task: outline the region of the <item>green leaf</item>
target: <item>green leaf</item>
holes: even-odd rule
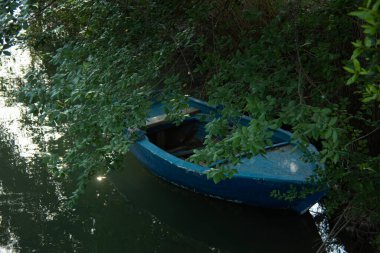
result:
[[[339,154],[337,153],[335,153],[333,157],[333,161],[335,164],[338,163],[339,159]]]
[[[352,44],[353,46],[358,48],[363,46],[363,44],[361,40],[356,40],[358,41],[352,42]]]
[[[363,50],[362,48],[356,48],[353,52],[352,56],[351,57],[352,60],[355,59],[362,54]]]
[[[325,139],[331,138],[330,137],[332,134],[332,130],[330,127],[326,132],[324,136]]]
[[[352,61],[353,63],[355,72],[359,72],[360,70],[360,63],[357,59],[353,59]]]
[[[346,66],[344,66],[343,69],[352,74],[356,73],[355,72],[354,70]]]
[[[364,25],[362,26],[364,29],[364,33],[369,35],[371,36],[375,36],[377,32],[376,26],[372,25]]]
[[[374,12],[378,12],[379,10],[380,5],[380,1],[378,0],[377,0],[373,6],[372,9]],[[371,2],[373,1],[369,1],[369,3]]]
[[[4,44],[2,50],[4,50],[9,48],[12,46],[9,44]]]
[[[368,48],[372,47],[373,43],[373,39],[368,37],[365,37],[364,41],[364,45]]]
[[[333,130],[332,133],[332,138],[334,142],[337,142],[338,138],[338,135],[336,130]]]
[[[217,173],[211,178],[213,178],[213,182],[216,184],[218,184],[221,180],[221,175]]]
[[[330,120],[329,125],[331,126],[335,125],[335,124],[337,121],[337,117],[332,117]]]
[[[346,84],[348,85],[352,85],[351,84],[355,83],[358,77],[358,75],[353,75],[347,82]]]
[[[360,8],[363,10],[361,11],[355,11],[348,14],[354,16],[355,16],[371,24],[375,25],[375,18],[370,11],[370,10],[364,8]]]

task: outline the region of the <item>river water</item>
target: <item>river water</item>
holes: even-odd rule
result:
[[[47,138],[58,138],[50,130],[21,124],[21,118],[24,108],[19,104],[7,105],[4,93],[0,93],[0,252],[166,252],[285,252],[298,253],[316,252],[324,237],[320,221],[317,225],[311,214],[300,216],[284,212],[264,210],[207,198],[181,189],[167,183],[149,173],[132,155],[128,155],[119,170],[108,175],[98,175],[90,182],[87,190],[74,208],[68,208],[65,203],[73,187],[73,182],[53,178],[40,155],[41,151],[36,144],[36,138],[41,135]],[[342,248],[328,252],[346,252]],[[117,190],[112,183],[118,185]]]

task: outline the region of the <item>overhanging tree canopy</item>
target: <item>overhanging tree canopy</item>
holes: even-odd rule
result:
[[[193,160],[211,164],[219,159],[236,159],[236,155],[242,152],[263,153],[268,137],[264,129],[279,127],[291,128],[295,139],[316,144],[320,150],[320,161],[327,165],[320,177],[332,187],[327,203],[328,209],[332,212],[344,207],[350,210],[348,219],[358,220],[358,224],[380,224],[379,177],[379,62],[379,1],[366,1],[367,6],[352,14],[364,21],[364,34],[360,27],[363,23],[348,15],[359,7],[353,0],[325,1],[205,1],[72,1],[54,0],[50,2],[32,0],[21,6],[28,15],[25,42],[41,63],[29,72],[27,82],[17,94],[18,99],[29,105],[31,114],[37,116],[40,124],[53,126],[65,134],[66,153],[50,155],[52,168],[61,175],[73,173],[78,176],[78,193],[83,190],[86,180],[97,172],[109,169],[118,157],[126,153],[133,140],[124,137],[124,129],[128,127],[137,128],[142,126],[152,98],[163,100],[168,104],[168,111],[174,115],[184,106],[184,93],[209,100],[214,105],[223,104],[222,117],[209,123],[205,148],[193,156]],[[10,44],[23,26],[16,22],[13,27],[14,14],[21,1],[4,1],[11,7],[0,13],[2,22],[3,32],[3,50]],[[226,130],[229,126],[228,119],[243,114],[255,118],[247,128],[236,128],[231,132]],[[212,176],[223,177],[228,171],[219,170]],[[223,140],[215,144],[213,136],[224,136]],[[351,41],[360,40],[352,47]]]

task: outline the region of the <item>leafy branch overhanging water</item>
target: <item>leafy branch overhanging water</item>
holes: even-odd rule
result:
[[[99,172],[105,173],[119,157],[127,152],[132,140],[126,139],[123,133],[126,127],[137,128],[142,125],[153,96],[168,103],[168,110],[174,114],[184,107],[185,94],[207,99],[214,105],[223,105],[222,117],[208,124],[207,146],[194,159],[210,164],[220,159],[232,159],[242,152],[262,153],[268,138],[265,129],[279,127],[290,129],[297,140],[314,143],[320,150],[319,160],[325,164],[325,170],[321,170],[320,178],[332,188],[325,203],[330,214],[338,216],[340,210],[344,210],[344,219],[354,221],[346,225],[359,236],[373,239],[378,235],[380,222],[379,173],[380,112],[379,107],[379,1],[363,1],[361,8],[357,2],[348,0],[328,1],[274,1],[264,3],[260,1],[131,1],[23,1],[11,0],[3,2],[0,14],[2,31],[1,48],[2,56],[9,54],[8,47],[21,37],[41,64],[28,74],[28,82],[19,87],[18,100],[29,105],[30,111],[41,124],[55,127],[64,134],[68,140],[65,153],[50,156],[50,163],[59,175],[72,173],[78,176],[78,189],[74,195],[82,192],[88,178]],[[228,119],[244,114],[256,119],[248,127],[230,132]],[[214,136],[225,138],[217,145],[213,144]],[[223,178],[224,171],[214,174]]]

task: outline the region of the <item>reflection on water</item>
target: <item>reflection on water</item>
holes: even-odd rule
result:
[[[152,175],[146,170],[142,168],[133,156],[128,156],[124,170],[111,173],[110,178],[124,196],[128,202],[140,208],[185,236],[201,242],[217,252],[315,252],[321,243],[318,232],[310,215],[299,216],[294,214],[277,211],[264,210],[208,198],[173,186]]]
[[[325,214],[326,210],[318,203],[317,203],[309,209],[310,213],[313,217],[316,223],[318,230],[319,233],[324,244],[320,246],[319,250],[321,250],[318,252],[323,252],[322,249],[325,248],[326,252],[331,253],[347,253],[347,252],[344,246],[338,242],[337,238],[331,237],[331,235],[329,234],[331,230],[330,225],[327,218]]]
[[[299,216],[287,213],[257,209],[207,198],[178,188],[164,182],[147,171],[131,156],[127,156],[121,170],[110,174],[113,183],[118,186],[118,192],[104,175],[99,175],[91,181],[87,190],[74,210],[66,208],[64,204],[67,197],[75,185],[69,180],[61,182],[51,177],[40,155],[41,151],[35,143],[35,137],[58,138],[59,134],[51,133],[51,129],[28,126],[23,127],[20,121],[24,109],[19,105],[7,106],[3,94],[0,94],[0,252],[181,252],[240,252],[315,252],[321,244],[321,240],[311,215]],[[0,77],[6,75],[0,70]],[[13,74],[16,79],[19,72]]]
[[[42,161],[37,158],[28,160],[20,156],[12,140],[14,136],[8,132],[6,128],[0,127],[0,146],[0,214],[1,218],[0,229],[0,252],[120,252],[126,250],[130,252],[210,252],[209,246],[182,235],[165,224],[161,223],[158,219],[148,212],[124,200],[106,180],[93,180],[90,184],[89,189],[77,205],[76,210],[66,209],[59,195],[64,195],[65,190],[61,183],[51,178]]]

